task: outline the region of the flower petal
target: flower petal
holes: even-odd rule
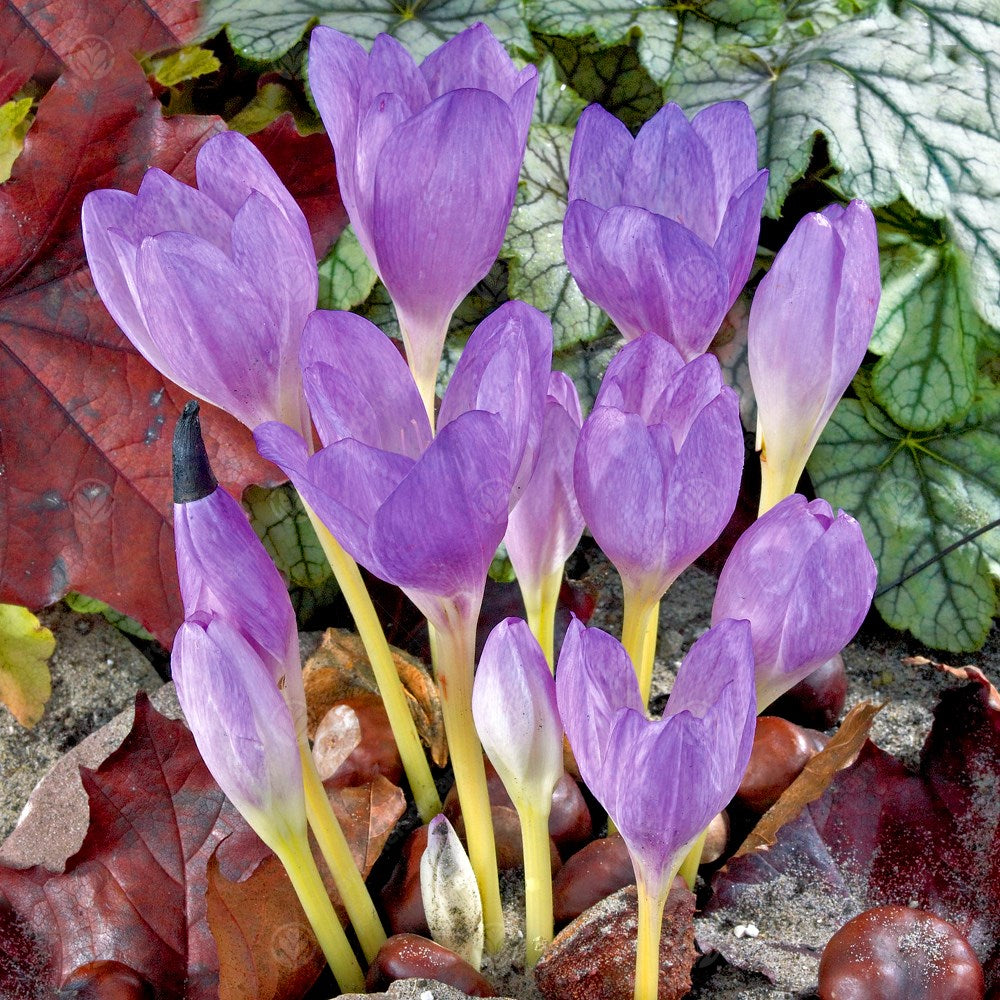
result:
[[[609,364],[597,395],[595,406],[612,406],[627,412],[639,414],[647,424],[657,422],[668,402],[675,375],[683,368],[684,362],[674,345],[653,333],[644,334],[621,348]]]
[[[515,618],[507,618],[494,628],[487,639],[476,671],[472,697],[472,711],[477,731],[484,748],[516,806],[528,804],[537,809],[549,809],[553,790],[563,773],[562,728],[557,706],[555,682],[540,646],[525,622]]]
[[[416,113],[430,102],[431,96],[424,78],[407,49],[398,40],[387,34],[381,33],[375,37],[368,59],[366,71],[362,78],[358,96],[358,111],[363,118],[375,102],[380,102],[384,95],[394,95],[400,98],[408,116]]]
[[[392,341],[368,320],[353,313],[316,310],[308,319],[303,332],[301,356],[302,376],[312,415],[323,444],[328,445],[343,438],[353,438],[373,447],[417,459],[430,443],[432,437],[427,415],[405,361]]]
[[[703,141],[710,154],[715,182],[718,215],[721,219],[733,195],[750,178],[757,174],[757,141],[752,119],[746,104],[738,101],[727,101],[708,106],[698,113],[691,122],[693,130]]]
[[[729,276],[729,286],[728,309],[733,304],[745,285],[754,261],[759,237],[761,211],[766,193],[768,170],[762,170],[735,192],[725,208],[719,233],[714,248]]]
[[[490,91],[508,103],[523,81],[507,52],[485,24],[478,22],[451,38],[424,59],[419,69],[426,82],[432,98],[436,98],[450,91],[468,89]]]
[[[571,207],[575,200],[581,199],[599,208],[608,209],[622,202],[624,184],[633,142],[633,138],[624,124],[598,104],[591,104],[582,113],[576,127],[571,148],[568,195]]]
[[[228,255],[230,248],[231,216],[206,193],[182,183],[158,168],[151,168],[145,173],[135,200],[134,224],[143,237],[164,232],[183,232],[199,237]]]

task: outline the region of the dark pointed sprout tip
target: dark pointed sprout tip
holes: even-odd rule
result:
[[[186,503],[201,499],[211,494],[217,487],[218,483],[211,469],[201,433],[198,402],[192,399],[185,406],[176,426],[173,442],[173,491],[175,503]]]

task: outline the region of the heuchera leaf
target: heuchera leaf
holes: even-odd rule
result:
[[[36,988],[57,988],[72,970],[93,960],[118,960],[145,977],[162,999],[213,1000],[217,995],[218,964],[206,917],[205,884],[207,862],[215,850],[228,877],[237,878],[249,873],[269,852],[223,796],[200,758],[191,735],[183,723],[164,719],[141,694],[137,699],[135,723],[122,745],[96,771],[82,770],[81,775],[90,800],[90,826],[80,850],[67,861],[65,872],[57,875],[43,868],[13,869],[0,866],[0,940],[17,932],[33,942]],[[0,997],[33,996],[19,991],[16,969],[9,972],[0,963]]]
[[[926,430],[961,419],[972,406],[981,376],[980,359],[993,333],[978,315],[969,296],[968,266],[963,254],[943,236],[939,225],[919,219],[903,204],[895,211],[880,212],[880,255],[883,289],[871,350],[883,356],[873,371],[872,388],[876,398],[898,424],[916,430]]]
[[[1000,508],[1000,390],[981,382],[974,407],[962,422],[929,432],[908,431],[897,425],[870,400],[862,378],[854,381],[863,400],[845,400],[837,407],[807,466],[818,494],[857,517],[879,568],[879,586],[886,586],[960,539],[994,521]],[[958,548],[901,585],[876,598],[876,608],[892,627],[909,630],[922,642],[935,649],[972,650],[984,642],[998,608],[997,581],[1000,576],[1000,531],[993,530]]]
[[[206,0],[202,5],[201,38],[209,38],[224,26],[234,48],[243,55],[260,60],[274,60],[289,50],[313,22],[330,25],[370,46],[376,35],[383,32],[395,35],[419,61],[446,40],[477,21],[483,21],[503,44],[531,52],[532,42],[522,17],[520,0],[428,0],[420,4],[401,5],[393,0],[376,0],[360,5],[352,0]]]
[[[700,943],[721,949],[729,961],[775,978],[777,954],[799,956],[794,980],[777,983],[785,989],[807,989],[815,984],[818,957],[830,935],[855,914],[878,904],[914,904],[954,923],[966,936],[985,966],[988,989],[1000,983],[1000,798],[994,793],[1000,778],[1000,710],[990,703],[990,684],[983,678],[942,693],[916,774],[869,742],[855,764],[835,778],[826,794],[780,831],[775,846],[733,860],[713,879],[713,897],[705,911],[712,921],[698,929]],[[743,946],[721,927],[751,920],[759,926],[761,936]],[[808,920],[786,921],[779,900],[793,897]]]
[[[41,625],[37,618],[25,608],[7,604],[0,604],[0,700],[11,712],[21,725],[31,728],[41,717],[46,703],[51,693],[51,680],[47,662],[55,647],[55,640],[51,631]]]
[[[874,206],[888,205],[902,198],[927,217],[942,219],[946,233],[971,264],[973,301],[985,320],[1000,327],[1000,193],[993,166],[1000,161],[1000,18],[992,0],[925,0],[899,3],[899,14],[881,8],[872,16],[845,21],[814,37],[777,39],[770,47],[747,47],[738,36],[723,38],[706,29],[687,32],[668,81],[667,94],[690,111],[720,100],[741,99],[749,105],[756,126],[763,163],[771,172],[766,212],[776,217],[791,185],[807,168],[817,132],[825,134],[831,162],[841,171],[836,183],[848,197],[861,197]]]
[[[319,265],[319,308],[331,310],[350,310],[364,302],[371,293],[378,279],[377,274],[368,259],[358,240],[353,228],[348,227],[342,233],[336,243]]]

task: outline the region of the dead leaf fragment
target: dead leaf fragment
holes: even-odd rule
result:
[[[55,648],[55,640],[51,631],[41,625],[37,617],[24,607],[0,603],[0,701],[7,707],[22,726],[30,728],[38,722],[51,693],[51,680],[47,663]]]

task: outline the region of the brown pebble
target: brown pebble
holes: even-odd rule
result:
[[[756,814],[762,814],[773,805],[816,753],[814,740],[800,727],[777,716],[763,716],[758,719],[750,761],[735,798],[738,803]]]
[[[491,805],[491,812],[498,868],[502,871],[516,869],[523,866],[523,850],[519,817],[512,806]],[[550,857],[553,874],[561,868],[561,860],[557,847],[550,837]],[[462,841],[466,844],[466,833],[463,819],[460,812],[453,823],[456,832]]]
[[[728,845],[730,826],[728,813],[724,810],[713,818],[709,825],[702,852],[701,864],[710,864],[719,860],[724,854]]]
[[[848,680],[842,655],[837,654],[806,677],[770,705],[767,710],[770,714],[780,716],[805,727],[826,730],[834,726],[842,713],[845,704],[848,687]]]
[[[59,996],[79,1000],[152,1000],[154,993],[151,984],[133,969],[119,962],[110,960],[97,960],[76,968],[63,983]]]
[[[420,861],[427,844],[428,826],[424,825],[412,831],[404,843],[392,874],[380,893],[389,929],[393,935],[408,932],[429,936],[429,930],[424,912],[420,879]]]
[[[630,856],[621,835],[615,835],[594,840],[569,858],[553,879],[553,906],[555,923],[560,924],[575,918],[596,903],[625,886],[635,884],[635,877]]]
[[[491,997],[496,995],[490,982],[468,963],[453,952],[424,937],[406,933],[392,936],[382,945],[367,973],[365,983],[368,992],[383,991],[392,982],[402,979],[423,977],[440,981],[456,988],[470,996]]]
[[[558,934],[535,968],[536,984],[546,1000],[631,1000],[634,988],[637,924],[637,900],[635,886],[627,886],[589,909]],[[691,969],[696,957],[693,921],[696,900],[680,880],[675,880],[665,906],[660,943],[660,972],[658,1000],[680,1000],[691,988]]]
[[[828,942],[820,961],[818,994],[822,1000],[982,1000],[985,990],[983,970],[973,949],[957,928],[929,912],[904,906],[883,906],[867,910],[844,925]]]

